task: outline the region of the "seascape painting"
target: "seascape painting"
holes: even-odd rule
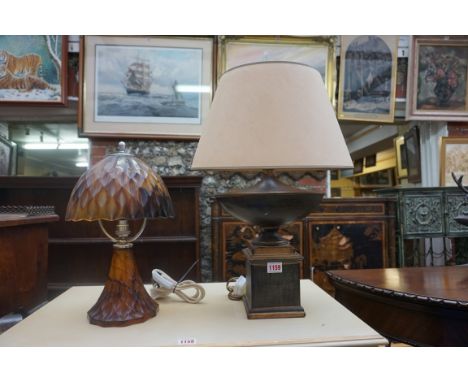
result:
[[[78,125],[82,135],[90,137],[136,137],[182,139],[198,139],[201,133],[211,104],[213,89],[213,37],[187,37],[173,36],[163,37],[141,36],[83,36],[82,40],[83,50],[83,59],[81,69],[80,86],[83,96],[79,106],[79,114]]]
[[[63,47],[66,53],[66,38],[60,36],[44,35],[22,36],[6,35],[0,37],[0,102],[51,104],[66,104],[66,99],[63,70],[66,65],[66,56]]]
[[[431,110],[464,111],[468,110],[467,99],[467,79],[468,57],[468,47],[464,46],[453,46],[421,45],[419,49],[417,80],[417,91],[416,108],[422,110]]]
[[[397,36],[342,36],[339,100],[339,118],[344,119],[388,122],[393,121],[396,83],[396,69],[397,61],[396,56],[398,40]]]
[[[190,124],[200,124],[201,114],[202,68],[202,49],[196,48],[178,48],[164,47],[98,44],[96,48],[95,83],[95,109],[94,121],[99,122],[181,123]]]

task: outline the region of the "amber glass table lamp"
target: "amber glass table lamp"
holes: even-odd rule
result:
[[[101,326],[126,326],[144,321],[155,316],[158,310],[158,305],[150,296],[144,286],[136,265],[132,249],[133,243],[144,231],[147,219],[173,217],[173,206],[168,192],[161,178],[146,164],[134,156],[125,152],[125,144],[121,141],[117,152],[109,155],[86,171],[79,179],[71,194],[66,213],[66,221],[98,221],[103,232],[113,243],[113,252],[109,274],[102,293],[96,303],[88,312],[89,323]],[[142,226],[135,235],[131,236],[128,220],[142,219]],[[108,232],[101,221],[117,221],[115,238]]]
[[[219,199],[224,209],[242,221],[260,227],[260,235],[253,242],[254,248],[247,257],[246,266],[247,287],[244,302],[248,318],[304,317],[305,313],[300,303],[300,270],[302,258],[287,241],[276,232],[281,225],[304,217],[319,207],[323,193],[297,189],[282,183],[275,175],[275,171],[300,171],[316,169],[353,168],[351,159],[321,77],[318,71],[306,65],[287,62],[263,62],[240,66],[224,73],[220,80],[193,160],[192,169],[235,171],[258,171],[262,173],[261,181],[251,188],[219,195]]]

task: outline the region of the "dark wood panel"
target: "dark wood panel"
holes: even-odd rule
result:
[[[75,285],[97,285],[102,284],[106,281],[112,254],[112,244],[109,242],[91,243],[87,245],[67,245],[67,246],[51,244],[49,248],[49,283],[64,285],[68,283]],[[179,242],[176,247],[173,243],[134,243],[134,253],[140,274],[145,283],[149,283],[151,279],[151,271],[155,268],[161,269],[174,278],[180,277],[196,259],[194,255],[195,249],[198,243],[194,242],[190,243]],[[189,275],[192,280],[200,281],[199,269],[195,268]]]
[[[0,205],[53,205],[61,220],[50,224],[49,235],[49,261],[48,274],[50,286],[56,292],[58,285],[60,290],[73,285],[92,284],[102,283],[106,280],[112,249],[111,243],[102,233],[97,222],[66,222],[64,218],[69,197],[78,178],[74,177],[55,178],[23,177],[0,177]],[[199,191],[202,177],[163,177],[164,182],[167,186],[173,202],[176,216],[172,219],[157,219],[149,220],[143,235],[135,244],[134,250],[141,273],[145,282],[149,282],[152,268],[160,268],[172,276],[179,277],[195,261],[200,259],[199,246]],[[200,266],[196,266],[189,276],[199,282],[201,278]],[[134,232],[138,229],[141,221],[129,222]],[[105,222],[106,227],[113,233],[114,222]]]
[[[52,215],[47,218],[43,217],[37,217],[31,218],[31,224],[25,224],[26,218],[20,218],[18,223],[10,219],[1,226],[0,231],[0,316],[13,312],[25,314],[46,300],[47,294],[47,281],[48,247],[47,243],[48,237],[48,221],[57,220],[58,216]]]

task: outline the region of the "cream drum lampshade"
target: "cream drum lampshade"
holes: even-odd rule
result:
[[[240,66],[224,73],[220,80],[192,165],[192,169],[233,170],[255,170],[272,169],[295,170],[320,169],[353,168],[353,165],[341,131],[321,77],[318,71],[306,65],[286,62],[263,62]]]

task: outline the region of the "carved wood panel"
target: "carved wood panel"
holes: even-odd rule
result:
[[[454,220],[454,218],[460,215],[468,215],[468,200],[464,194],[446,193],[446,211],[447,209],[446,226],[448,236],[455,236],[461,233],[468,233],[468,226],[461,225]]]
[[[442,194],[434,195],[407,195],[404,200],[404,204],[405,214],[402,216],[404,233],[409,235],[414,234],[421,234],[419,233],[438,235],[442,234],[443,230]]]

